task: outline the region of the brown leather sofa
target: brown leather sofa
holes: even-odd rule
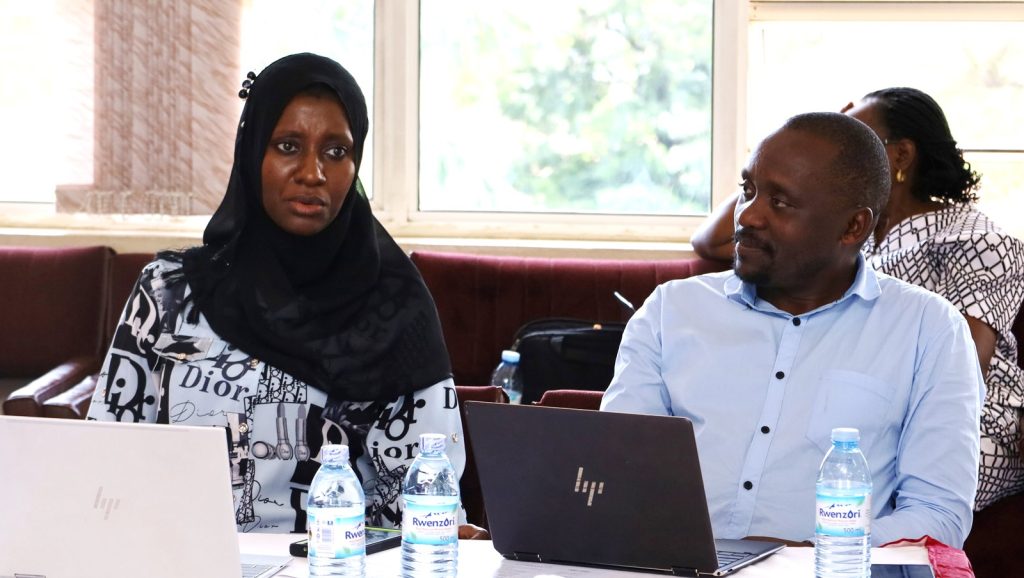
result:
[[[624,320],[622,309],[611,293],[617,291],[639,306],[660,282],[726,268],[725,263],[690,259],[647,261],[495,257],[435,252],[414,252],[411,256],[435,297],[451,359],[460,400],[506,401],[502,393],[488,386],[490,374],[522,323],[542,317],[573,317],[606,322]],[[86,381],[95,374],[138,273],[152,254],[117,254],[105,247],[47,249],[49,248],[0,248],[0,384],[26,384],[4,403],[4,413],[74,417],[84,416],[94,384]],[[976,514],[974,528],[965,546],[978,578],[1017,576],[1024,565],[1024,492],[1003,500]],[[470,522],[487,524],[475,476],[468,466],[463,482],[463,494]],[[1014,332],[1024,350],[1024,317],[1019,317]]]
[[[97,373],[128,295],[142,267],[154,257],[150,253],[117,254],[107,246],[63,248],[41,247],[0,247],[0,324],[0,391],[10,392],[3,403],[3,413],[13,415],[79,418],[84,416],[93,390]]]
[[[16,390],[4,403],[4,412],[10,414],[41,416],[43,403],[98,370],[101,352],[105,349],[103,323],[107,314],[107,291],[112,251],[107,247],[58,248],[1,247],[0,253],[0,384],[4,391]]]

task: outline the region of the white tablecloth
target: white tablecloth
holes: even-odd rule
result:
[[[645,574],[633,572],[506,560],[492,548],[491,541],[459,541],[459,576],[469,578],[637,578]],[[732,575],[738,578],[814,578],[814,548],[801,548],[787,548],[756,564],[747,567]],[[241,553],[272,555],[287,555],[289,543],[302,538],[301,534],[239,534]],[[878,563],[928,564],[926,548],[915,547],[872,549],[872,561]],[[367,578],[394,578],[400,574],[400,547],[368,556]],[[308,572],[305,558],[296,558],[274,578],[307,578]]]

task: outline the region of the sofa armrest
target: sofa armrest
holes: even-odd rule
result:
[[[42,407],[44,417],[68,419],[84,419],[87,414],[98,380],[98,375],[93,374],[88,376],[72,387],[46,401]]]
[[[3,404],[4,414],[37,417],[43,417],[43,405],[46,401],[71,388],[99,370],[100,362],[95,358],[87,356],[79,356],[65,362],[10,394]]]

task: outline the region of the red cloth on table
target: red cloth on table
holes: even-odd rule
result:
[[[883,547],[922,546],[926,548],[930,564],[937,578],[976,578],[969,560],[963,550],[951,547],[927,535],[915,540],[905,539],[899,540],[885,544]]]

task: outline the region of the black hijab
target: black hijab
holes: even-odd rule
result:
[[[331,59],[307,53],[287,56],[266,67],[241,94],[248,92],[236,139],[234,161],[225,197],[204,231],[203,245],[182,254],[184,274],[191,288],[195,310],[204,314],[213,330],[231,345],[339,399],[357,401],[390,399],[434,384],[452,375],[435,305],[417,269],[372,214],[356,176],[338,215],[323,231],[311,236],[295,236],[277,227],[263,209],[260,174],[266,147],[285,106],[298,94],[319,84],[336,94],[346,112],[354,140],[355,167],[358,171],[369,126],[363,94],[350,73]]]

